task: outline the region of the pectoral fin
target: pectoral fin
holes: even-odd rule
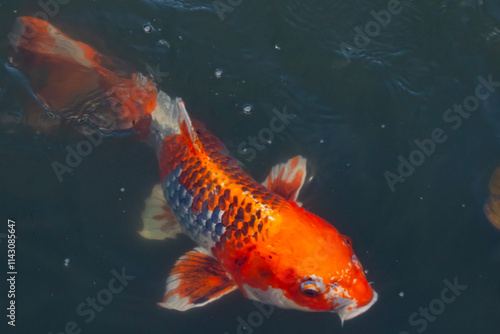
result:
[[[216,260],[210,256],[206,250],[200,247],[198,247],[184,255],[178,260],[167,279],[166,292],[162,302],[157,305],[169,309],[174,309],[180,311],[184,311],[195,307],[199,307],[216,300],[237,288],[236,284],[232,280]]]
[[[286,162],[274,166],[266,179],[262,184],[270,190],[290,201],[294,201],[301,207],[301,203],[297,201],[299,192],[304,183],[306,175],[306,166],[307,160],[301,156],[295,156]]]
[[[161,185],[155,185],[149,198],[145,201],[146,207],[141,216],[143,224],[143,229],[138,233],[143,237],[147,239],[162,240],[169,238],[175,238],[178,234],[183,233],[178,222],[173,213],[166,203]]]

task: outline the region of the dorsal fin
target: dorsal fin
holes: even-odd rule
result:
[[[185,105],[183,100],[177,97],[176,101],[179,112],[178,120],[182,136],[186,139],[186,144],[193,148],[197,151],[201,151],[201,145],[200,145],[196,131],[186,110]]]
[[[304,183],[306,175],[306,168],[307,160],[301,156],[296,156],[284,163],[275,165],[268,176],[262,184],[270,190],[283,197],[287,200],[293,201],[297,203],[301,207],[301,203],[297,201],[300,190]]]
[[[196,133],[196,131],[186,110],[183,100],[179,98],[172,99],[162,91],[158,92],[157,105],[152,114],[152,140],[158,145],[154,145],[160,148],[165,138],[175,135],[180,135],[185,145],[197,152],[201,151],[201,144]]]

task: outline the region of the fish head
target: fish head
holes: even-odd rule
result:
[[[353,318],[369,309],[377,301],[377,294],[367,281],[361,264],[354,253],[351,240],[337,231],[334,227],[322,219],[298,207],[298,212],[293,215],[282,212],[281,217],[288,226],[282,226],[273,232],[273,226],[269,226],[268,236],[259,249],[257,256],[261,258],[260,262],[256,259],[248,262],[259,266],[251,271],[255,274],[248,283],[240,287],[249,298],[280,307],[308,311],[324,311],[337,313],[342,321]]]

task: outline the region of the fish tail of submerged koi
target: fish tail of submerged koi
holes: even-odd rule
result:
[[[9,60],[13,66],[27,76],[42,108],[31,111],[36,114],[45,111],[45,115],[25,115],[28,119],[37,120],[28,124],[35,128],[44,128],[44,123],[55,122],[54,118],[61,122],[70,122],[85,123],[106,133],[123,130],[149,128],[150,115],[156,107],[157,89],[153,81],[142,75],[116,69],[115,61],[111,58],[103,55],[90,46],[63,33],[59,29],[45,21],[31,17],[24,16],[17,18],[9,38],[12,50]]]

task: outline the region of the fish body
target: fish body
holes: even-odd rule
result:
[[[107,112],[96,106],[95,114],[117,118],[118,127],[140,129],[141,136],[150,141],[157,152],[160,174],[160,183],[146,202],[141,236],[151,239],[170,239],[183,232],[198,245],[193,250],[180,257],[168,276],[165,295],[159,306],[182,311],[207,304],[238,288],[248,298],[281,307],[309,311],[328,311],[338,313],[343,320],[352,318],[365,311],[375,303],[377,295],[365,278],[361,264],[353,252],[351,241],[326,221],[302,208],[297,199],[306,177],[306,159],[300,155],[273,167],[267,179],[261,184],[252,179],[229,154],[223,144],[200,124],[191,120],[181,99],[173,99],[157,89],[152,81],[141,75],[121,78],[103,64],[105,58],[84,43],[74,41],[49,24],[32,18],[22,17],[18,22],[19,47],[29,56],[22,56],[18,63],[28,68],[33,59],[49,69],[49,77],[66,78],[68,73],[59,71],[53,63],[64,62],[66,72],[74,65],[86,70],[77,72],[89,79],[83,87],[94,94],[98,90],[109,99],[119,102],[119,107]],[[51,109],[63,109],[82,98],[77,86],[66,87],[65,94],[53,92],[54,84],[48,84],[35,90],[38,97]],[[38,35],[27,42],[22,33],[28,24],[41,27]]]

